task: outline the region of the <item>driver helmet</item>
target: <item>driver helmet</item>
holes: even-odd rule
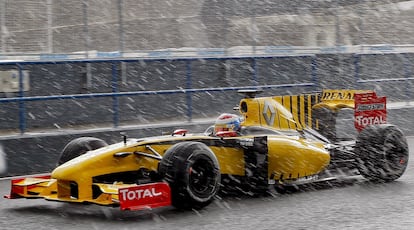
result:
[[[241,119],[238,115],[227,113],[223,113],[216,119],[214,127],[214,133],[217,133],[221,131],[236,131],[236,132],[240,131],[241,127]]]

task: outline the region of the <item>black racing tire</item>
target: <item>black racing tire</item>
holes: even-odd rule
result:
[[[402,131],[395,126],[388,124],[384,124],[382,125],[373,125],[367,127],[359,133],[356,144],[355,153],[358,155],[357,160],[357,166],[360,174],[370,181],[375,182],[388,182],[393,181],[402,176],[406,169],[409,157],[409,153],[407,141],[402,132]]]
[[[168,182],[171,188],[172,198],[172,205],[178,209],[190,210],[194,209],[198,210],[210,204],[219,190],[221,175],[218,161],[211,149],[204,144],[199,142],[182,142],[172,146],[171,148],[167,150],[160,162],[158,172],[162,178]]]
[[[97,149],[108,145],[106,142],[98,138],[90,137],[81,137],[72,140],[63,149],[59,158],[58,165],[61,165],[68,161],[73,159],[79,156],[84,154],[88,151]]]

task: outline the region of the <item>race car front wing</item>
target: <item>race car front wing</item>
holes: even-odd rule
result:
[[[99,188],[98,196],[91,195],[90,199],[78,199],[77,197],[67,196],[68,193],[62,188],[59,189],[59,180],[50,177],[50,175],[43,175],[25,178],[16,178],[11,180],[11,193],[3,197],[8,199],[29,198],[42,198],[51,201],[55,201],[77,203],[89,203],[107,206],[119,206],[121,210],[141,210],[169,206],[171,205],[171,190],[169,184],[165,182],[158,182],[138,185],[136,184],[130,184],[116,183],[112,184],[96,183],[91,184],[96,188]]]

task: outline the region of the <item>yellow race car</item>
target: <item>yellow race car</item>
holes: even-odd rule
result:
[[[386,182],[398,179],[405,171],[408,161],[408,145],[402,132],[396,127],[386,123],[386,101],[384,97],[377,97],[375,92],[354,90],[326,90],[320,93],[267,97],[257,97],[258,90],[243,90],[244,97],[238,106],[239,114],[222,114],[213,126],[208,127],[204,133],[192,134],[183,129],[176,130],[169,135],[135,139],[124,136],[121,142],[109,145],[102,140],[91,137],[83,137],[70,141],[63,150],[57,167],[48,175],[26,178],[12,179],[11,184],[11,192],[4,198],[43,198],[47,200],[77,203],[87,203],[119,207],[123,210],[138,210],[172,205],[180,209],[200,209],[209,204],[218,192],[237,191],[246,194],[257,194],[266,193],[272,185],[278,188],[295,184],[330,179],[334,173],[345,168],[350,172],[356,172],[371,181]],[[343,109],[353,110],[351,124],[355,124],[357,135],[355,139],[340,138],[332,134],[336,119]]]

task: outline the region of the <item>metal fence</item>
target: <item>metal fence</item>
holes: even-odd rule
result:
[[[284,47],[289,46],[316,47],[347,46],[373,44],[414,44],[414,1],[383,0],[375,1],[353,1],[335,0],[331,1],[299,0],[288,1],[244,0],[217,1],[211,0],[178,0],[174,1],[160,0],[44,0],[33,1],[23,0],[0,0],[0,59],[16,55],[47,54],[55,54],[51,58],[64,54],[75,54],[87,58],[95,52],[111,52],[118,57],[130,52],[193,48],[220,48],[225,50],[241,46],[253,47],[268,46]]]
[[[221,112],[230,111],[237,103],[240,97],[236,91],[242,89],[264,89],[268,95],[294,94],[332,88],[375,89],[378,94],[388,96],[390,101],[414,101],[412,92],[414,88],[414,55],[410,53],[398,53],[396,54],[352,54],[344,55],[328,54],[299,56],[279,56],[226,58],[198,58],[154,59],[120,59],[8,62],[0,63],[0,71],[12,70],[17,71],[16,81],[19,89],[12,93],[1,93],[0,98],[0,130],[18,130],[21,134],[29,130],[43,129],[78,128],[84,125],[91,125],[115,127],[122,125],[176,120],[189,121],[200,118],[213,117]],[[28,81],[25,72],[30,73],[30,84]]]
[[[60,111],[73,110],[73,106],[68,105],[65,101],[75,102],[84,99],[111,99],[111,104],[103,103],[97,106],[95,102],[87,102],[97,107],[105,105],[107,114],[100,112],[93,121],[85,121],[94,124],[105,123],[105,117],[112,116],[111,127],[118,127],[122,122],[133,118],[125,118],[125,107],[120,106],[120,99],[138,97],[139,101],[149,101],[150,106],[142,113],[149,114],[153,119],[146,117],[146,121],[152,122],[162,120],[165,112],[166,119],[174,117],[185,121],[193,121],[193,111],[202,109],[210,110],[210,114],[215,114],[217,110],[213,104],[205,100],[202,105],[195,105],[194,100],[198,94],[207,95],[217,93],[225,94],[227,91],[233,94],[239,89],[278,89],[295,88],[315,86],[315,72],[309,72],[308,81],[292,83],[276,84],[268,84],[258,79],[257,73],[258,69],[257,59],[271,59],[271,57],[256,58],[211,58],[203,59],[202,62],[240,61],[249,66],[243,75],[236,77],[240,82],[234,84],[230,83],[216,84],[206,88],[206,82],[201,83],[204,87],[199,89],[200,83],[196,80],[201,78],[193,71],[194,67],[199,70],[205,68],[193,65],[200,59],[143,59],[85,60],[18,62],[1,63],[9,69],[17,69],[18,90],[0,99],[0,107],[6,108],[1,112],[6,113],[0,120],[5,128],[8,116],[12,121],[14,109],[7,109],[7,105],[18,107],[18,130],[23,134],[27,129],[27,121],[31,114],[37,114],[32,110],[42,109],[42,105],[32,106],[29,112],[26,105],[31,102],[43,102],[43,105],[50,105],[56,99],[61,106]],[[89,91],[85,93],[72,94],[60,91],[59,95],[51,95],[55,89],[47,87],[41,90],[26,92],[28,87],[23,84],[28,81],[24,72],[33,67],[37,67],[51,65],[57,66],[72,65],[91,65],[106,65],[103,75],[108,76],[109,82],[105,87],[98,87],[97,92]],[[160,62],[164,65],[179,65],[180,70],[176,73],[168,72],[160,78],[169,78],[165,87],[156,82],[142,86],[145,90],[128,91],[128,86],[122,87],[123,80],[121,75],[126,75],[125,70],[122,71],[122,66],[126,64],[130,65],[144,63],[149,66],[154,62]],[[223,109],[228,109],[236,105],[237,99],[229,100],[224,98],[225,103],[229,103]],[[165,109],[160,101],[170,101],[172,109]],[[150,96],[162,96],[154,100],[146,99]],[[69,115],[58,118],[64,120],[71,120]],[[66,79],[53,79],[60,84]],[[311,64],[314,59],[307,56]],[[81,121],[73,126],[82,125]],[[136,81],[142,81],[142,75],[137,77],[141,79]],[[120,114],[124,114],[124,118],[120,119]],[[222,100],[219,95],[215,100]],[[95,110],[90,106],[87,110]],[[47,122],[51,122],[50,118],[46,118]],[[91,76],[85,76],[91,81]],[[154,86],[156,90],[149,90]],[[179,101],[173,100],[182,97]],[[77,81],[70,80],[72,84]],[[173,79],[176,74],[178,79]],[[68,88],[74,87],[67,84]],[[175,82],[179,80],[179,86]],[[55,73],[48,72],[54,76]],[[157,76],[150,76],[151,79]],[[30,125],[29,129],[34,127]]]

